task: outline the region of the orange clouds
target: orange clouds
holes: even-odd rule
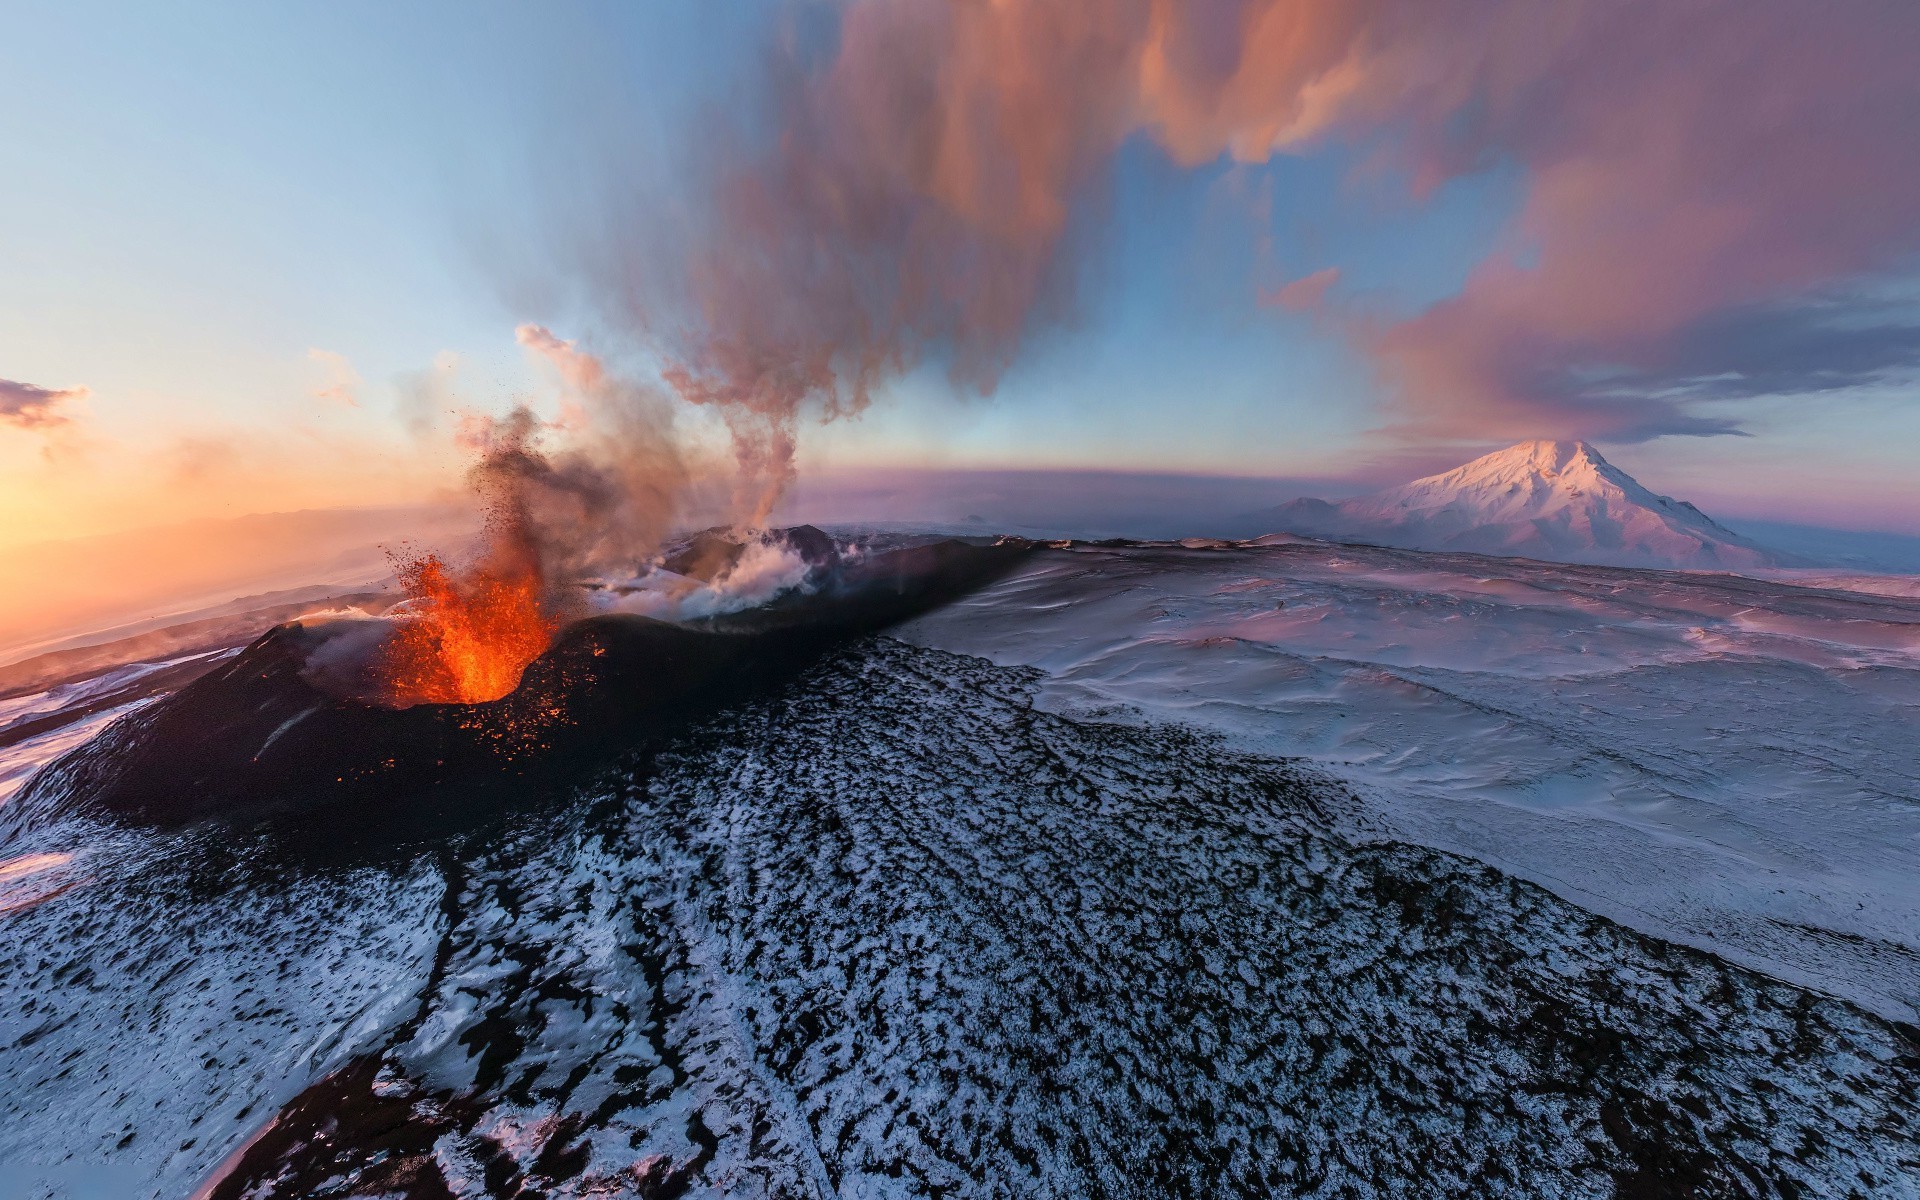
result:
[[[693,238],[683,316],[666,348],[681,395],[726,413],[744,453],[776,477],[790,458],[795,416],[808,403],[829,415],[860,410],[877,380],[933,356],[961,384],[991,389],[1030,327],[1062,310],[1072,225],[1128,137],[1152,137],[1178,162],[1253,161],[1342,139],[1366,144],[1403,165],[1421,189],[1500,160],[1525,169],[1526,199],[1505,253],[1483,265],[1460,295],[1402,323],[1356,331],[1394,386],[1408,426],[1432,435],[1645,435],[1726,430],[1666,394],[1617,394],[1593,382],[1614,367],[1658,372],[1693,325],[1732,306],[1768,301],[1884,264],[1920,246],[1920,165],[1911,131],[1920,116],[1919,8],[1880,0],[1821,7],[1790,0],[1226,0],[1024,0],[930,5],[861,0],[841,10],[838,43],[823,60],[792,52],[775,64],[771,131],[743,129],[723,147],[709,224]],[[1286,306],[1317,304],[1333,277],[1321,272],[1272,297]]]

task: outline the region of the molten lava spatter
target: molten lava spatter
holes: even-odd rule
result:
[[[543,587],[537,571],[528,568],[506,569],[485,563],[457,575],[437,556],[428,555],[400,564],[397,573],[410,598],[405,615],[383,651],[380,673],[389,703],[398,708],[421,703],[479,703],[504,697],[518,685],[526,667],[550,646],[559,624],[543,605]]]

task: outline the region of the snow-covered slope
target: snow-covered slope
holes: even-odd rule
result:
[[[1791,560],[1721,526],[1692,505],[1651,492],[1581,441],[1523,441],[1449,471],[1378,493],[1333,504],[1313,499],[1296,500],[1265,513],[1276,530],[1419,549],[1465,551],[1580,563],[1648,567],[1738,570],[1793,565]]]
[[[1352,786],[1395,839],[1466,851],[1646,933],[1695,945],[1911,1022],[1920,1016],[1920,891],[1911,862],[1920,834],[1920,745],[1909,731],[1920,702],[1920,602],[1719,573],[1663,573],[1263,538],[1261,544],[1192,549],[1168,546],[1047,552],[1003,583],[904,628],[902,636],[942,649],[1045,672],[1049,710],[1085,717],[1133,712],[1214,731],[1263,756],[1316,763]]]
[[[1000,583],[836,656],[573,793],[529,785],[513,814],[366,856],[210,827],[169,834],[56,816],[0,844],[0,1198],[604,1197],[1253,1197],[1920,1196],[1920,887],[1911,852],[1920,841],[1920,603],[1720,574],[1659,573],[1280,539],[1043,549]],[[0,750],[0,779],[73,744],[76,727],[43,723],[132,688],[124,676],[0,702],[0,733],[40,730]]]

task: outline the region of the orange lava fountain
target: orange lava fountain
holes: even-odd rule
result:
[[[397,574],[409,597],[408,612],[383,650],[380,674],[388,703],[398,708],[420,703],[479,703],[504,697],[518,685],[526,667],[550,646],[559,624],[543,603],[544,587],[536,569],[504,569],[488,562],[457,575],[436,556],[429,555],[399,564]]]

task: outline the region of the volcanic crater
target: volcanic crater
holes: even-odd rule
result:
[[[758,607],[675,622],[621,612],[586,617],[564,626],[503,697],[475,703],[389,703],[360,678],[316,666],[336,642],[360,636],[355,622],[314,628],[296,622],[275,627],[209,673],[117,722],[40,773],[7,808],[13,828],[68,811],[100,811],[148,825],[175,827],[213,818],[238,827],[270,827],[338,840],[423,835],[469,822],[531,793],[563,790],[598,771],[612,756],[658,745],[687,722],[790,678],[837,644],[924,612],[1013,569],[1031,549],[1025,542],[924,542],[845,557],[818,530],[784,533],[810,565],[802,583]],[[673,565],[690,578],[710,578],[738,560],[742,547],[710,532],[683,547]]]

